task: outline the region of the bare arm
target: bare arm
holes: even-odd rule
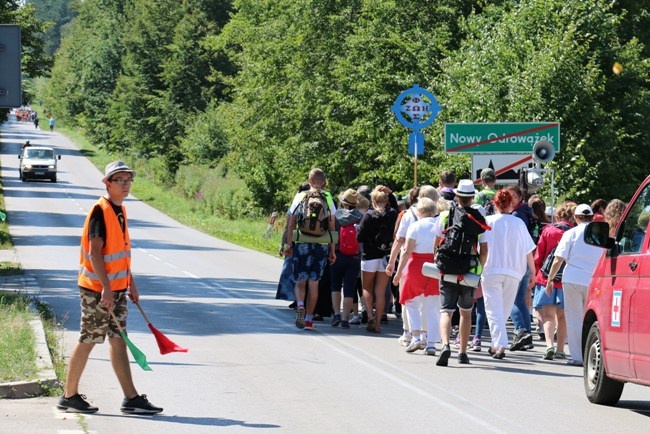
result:
[[[407,239],[401,256],[397,271],[393,278],[393,282],[396,286],[402,277],[403,271],[414,249],[415,245],[415,239]]]

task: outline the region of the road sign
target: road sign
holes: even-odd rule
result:
[[[476,154],[472,156],[472,179],[476,184],[480,184],[480,173],[483,168],[491,168],[495,170],[498,184],[510,184],[519,182],[519,170],[531,167],[534,165],[532,154],[519,154],[515,155],[501,154]]]
[[[408,141],[408,154],[412,155],[416,154],[417,149],[417,155],[422,155],[424,152],[424,133],[413,132],[409,134]]]
[[[21,39],[20,26],[16,25],[8,25],[2,24],[0,27],[0,107],[7,108],[22,106],[21,71]]]
[[[556,153],[560,151],[560,124],[556,122],[543,122],[539,123],[445,123],[445,151],[449,153],[487,153],[491,154],[504,153],[532,153],[533,145],[541,140],[548,141],[554,148]]]
[[[423,89],[416,83],[413,87],[402,92],[397,98],[391,108],[400,123],[405,126],[417,132],[431,124],[435,119],[441,109],[435,97],[430,91]]]

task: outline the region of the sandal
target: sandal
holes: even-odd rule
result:
[[[548,347],[545,352],[544,356],[543,357],[544,360],[553,360],[555,356],[555,348],[553,347]]]
[[[366,330],[369,332],[374,332],[376,327],[375,326],[375,319],[373,318],[369,318],[367,324]]]
[[[566,359],[566,355],[565,352],[561,351],[556,351],[555,354],[555,358],[558,359]]]

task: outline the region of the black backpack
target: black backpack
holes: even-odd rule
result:
[[[540,269],[540,271],[545,278],[548,278],[555,255],[557,244],[549,253],[545,259]],[[563,271],[566,265],[566,260],[561,265],[559,269],[554,277],[553,281],[558,282],[562,280]],[[561,229],[565,232],[571,228],[570,226],[563,224],[556,224],[552,225]]]
[[[435,263],[442,274],[455,274],[460,275],[465,274],[478,265],[477,245],[478,241],[478,236],[490,228],[486,225],[485,220],[478,210],[471,208],[466,209],[460,206],[453,205],[450,209],[448,218],[443,231],[443,238],[438,247],[435,259]]]

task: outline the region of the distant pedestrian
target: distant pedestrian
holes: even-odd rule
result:
[[[50,117],[48,121],[49,127],[51,132],[53,132],[55,124],[55,121],[53,117]]]
[[[70,356],[64,394],[59,400],[57,408],[65,412],[88,413],[98,412],[98,408],[87,402],[84,395],[79,394],[79,383],[88,359],[95,345],[103,343],[108,335],[111,363],[124,395],[121,412],[133,414],[155,414],[164,411],[149,402],[146,396],[138,394],[132,379],[126,344],[119,331],[127,328],[127,296],[136,304],[140,297],[131,270],[131,248],[126,211],[122,203],[129,194],[135,172],[120,160],[107,165],[103,180],[107,194],[99,199],[87,215],[81,239],[80,271],[78,277],[81,305],[81,328],[79,338]]]
[[[39,126],[39,122],[38,113],[36,112],[34,112],[33,118],[33,122],[36,130]]]

